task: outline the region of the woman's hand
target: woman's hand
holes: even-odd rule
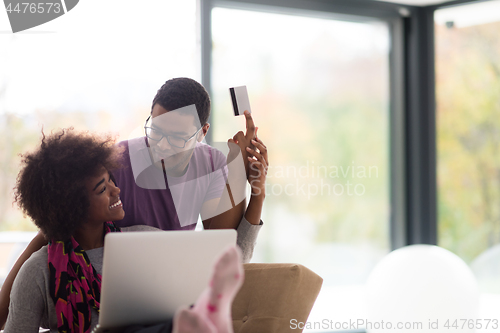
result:
[[[251,190],[252,196],[261,196],[263,199],[265,196],[265,182],[269,165],[267,148],[261,140],[256,136],[255,139],[250,140],[255,147],[255,150],[248,147],[246,149],[249,154],[253,156],[247,157],[249,162],[249,171],[248,180],[251,186]]]

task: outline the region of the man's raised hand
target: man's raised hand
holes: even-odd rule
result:
[[[248,147],[254,151],[255,147],[251,141],[256,138],[256,128],[252,117],[250,113],[246,109],[244,113],[246,120],[246,132],[245,134],[241,131],[235,134],[233,138],[228,140],[229,143],[234,143],[238,145],[242,153],[244,159],[245,169],[248,178],[249,172],[249,167],[248,158],[252,156],[246,149]]]

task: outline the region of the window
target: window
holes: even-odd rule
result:
[[[469,264],[478,279],[482,295],[482,306],[480,318],[487,318],[491,310],[500,308],[500,272],[498,264],[500,257],[500,107],[499,99],[500,83],[500,37],[498,33],[500,26],[500,1],[488,1],[440,9],[435,12],[437,124],[438,226],[438,244],[458,255]]]
[[[377,261],[390,251],[389,228],[390,199],[389,142],[389,58],[390,38],[388,24],[381,21],[355,22],[215,7],[211,13],[213,49],[212,56],[213,140],[224,142],[244,127],[244,117],[233,117],[228,87],[247,85],[253,116],[259,129],[258,134],[270,150],[270,166],[263,219],[267,226],[261,231],[253,262],[299,262],[324,277],[324,284],[309,320],[365,318],[361,304],[364,282]]]

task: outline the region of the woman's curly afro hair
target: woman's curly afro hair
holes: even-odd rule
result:
[[[92,134],[88,132],[78,132],[69,127],[46,137],[42,132],[43,137],[40,146],[33,152],[22,155],[22,168],[18,175],[16,185],[14,189],[15,200],[23,213],[31,217],[34,222],[41,230],[48,240],[68,240],[80,226],[87,221],[89,209],[89,197],[85,186],[86,180],[99,174],[103,167],[110,171],[120,167],[121,152],[119,148],[114,145],[115,140],[112,136]]]

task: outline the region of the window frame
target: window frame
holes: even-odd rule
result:
[[[406,237],[405,245],[418,244],[425,244],[438,245],[438,237],[437,189],[436,106],[435,61],[435,46],[434,13],[438,9],[488,0],[454,0],[435,5],[419,7],[411,7],[409,17],[405,18],[405,32],[406,86],[406,140],[406,184],[407,206]]]

